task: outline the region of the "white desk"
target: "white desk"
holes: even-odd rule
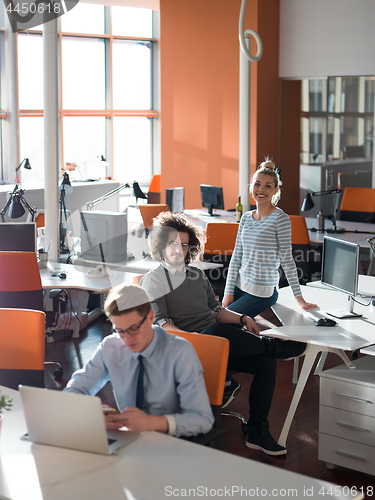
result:
[[[351,221],[337,221],[337,227],[344,227],[348,232],[340,233],[323,233],[315,231],[311,231],[312,228],[317,228],[317,222],[316,218],[312,218],[306,217],[306,222],[309,232],[310,241],[313,243],[323,244],[324,236],[327,236],[359,244],[361,248],[365,248],[370,249],[370,246],[366,240],[375,234],[375,224],[371,224]],[[331,221],[325,221],[325,228],[327,229],[333,227]],[[357,232],[349,232],[350,231],[359,231]]]
[[[113,287],[123,283],[132,283],[135,274],[131,272],[126,272],[118,270],[114,271],[114,276],[108,278],[104,277],[90,278],[87,273],[90,268],[85,267],[78,265],[73,265],[57,263],[51,263],[54,269],[59,269],[67,274],[67,279],[61,279],[58,277],[52,277],[48,268],[40,269],[40,273],[42,282],[42,287],[45,289],[62,288],[67,289],[76,289],[80,290],[78,304],[74,329],[72,337],[75,338],[79,337],[79,329],[84,297],[84,292],[91,291],[97,293],[106,293]]]
[[[366,297],[370,297],[375,296],[375,276],[371,276],[359,274],[358,277],[358,294]],[[328,286],[321,283],[321,281],[311,281],[305,285],[311,287],[322,288],[332,290],[332,288]],[[365,302],[365,300],[362,300],[360,296],[356,298],[360,301]]]
[[[189,442],[154,432],[142,432],[139,438],[120,450],[114,456],[105,456],[30,443],[20,440],[20,436],[27,431],[18,393],[1,387],[5,394],[14,395],[15,403],[13,410],[4,413],[0,450],[0,498],[8,500],[55,500],[78,499],[102,500],[108,498],[116,500],[158,500],[169,497],[193,497],[194,493],[188,494],[189,488],[196,492],[195,497],[206,498],[226,497],[235,498],[270,496],[278,498],[284,497],[322,499],[325,495],[331,499],[347,500],[364,498],[363,494],[319,480]]]
[[[351,351],[366,347],[375,343],[375,310],[374,306],[366,307],[355,304],[355,311],[364,315],[360,318],[342,319],[335,319],[338,324],[334,327],[316,327],[313,322],[298,305],[293,296],[290,286],[279,290],[278,302],[272,307],[284,326],[264,331],[263,334],[268,336],[305,342],[308,344],[301,371],[284,425],[278,441],[280,445],[285,446],[290,427],[299,401],[318,352],[333,352],[340,356],[349,368],[351,364],[344,353],[345,349]],[[320,288],[302,286],[302,292],[305,300],[320,305],[322,310],[346,308],[346,294]]]
[[[188,209],[184,210],[184,214],[195,223],[200,225],[204,228],[206,227],[207,223],[212,222],[221,222],[225,223],[230,222],[236,222],[236,212],[234,211],[218,210],[214,210],[214,216],[211,216],[204,214],[207,209],[202,208],[198,209]]]

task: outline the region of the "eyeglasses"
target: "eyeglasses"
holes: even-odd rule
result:
[[[127,334],[131,336],[139,334],[140,330],[148,315],[148,313],[147,313],[139,324],[137,325],[132,326],[125,330],[119,330],[113,327],[112,332],[122,338],[126,336],[124,335]]]
[[[191,246],[187,243],[181,243],[181,244],[176,241],[173,240],[168,243],[168,246],[170,246],[174,248],[176,248],[180,246],[184,250],[188,250],[190,247]]]

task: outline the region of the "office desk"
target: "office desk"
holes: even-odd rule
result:
[[[205,229],[208,222],[221,222],[225,223],[230,222],[236,222],[236,212],[234,211],[218,210],[214,210],[214,216],[210,216],[205,214],[206,209],[203,208],[199,209],[188,209],[184,210],[184,214],[190,219],[194,222],[200,225]]]
[[[0,498],[8,500],[55,500],[78,499],[102,500],[107,498],[115,500],[159,500],[169,497],[186,497],[215,498],[221,496],[235,498],[270,496],[278,498],[285,497],[320,499],[324,497],[343,500],[364,498],[363,494],[319,480],[298,474],[182,440],[156,432],[142,432],[138,438],[112,456],[105,456],[36,444],[20,440],[20,436],[27,431],[18,393],[1,387],[6,394],[14,395],[14,409],[4,414],[0,451]]]
[[[88,268],[79,265],[75,265],[56,263],[50,262],[51,266],[56,270],[67,273],[67,278],[63,279],[51,276],[51,272],[49,268],[40,269],[40,273],[42,282],[42,288],[47,289],[61,288],[68,289],[79,289],[79,294],[78,305],[74,329],[72,337],[79,338],[79,330],[84,298],[84,292],[91,291],[95,293],[106,293],[113,287],[123,283],[133,283],[133,278],[135,274],[131,272],[126,272],[118,270],[114,271],[115,275],[108,278],[104,277],[92,278],[88,277]]]
[[[375,234],[375,224],[347,221],[337,221],[337,227],[344,227],[348,232],[340,233],[329,233],[325,232],[323,233],[315,231],[311,231],[312,228],[318,228],[317,218],[306,217],[306,222],[309,232],[310,242],[318,244],[322,244],[325,236],[327,236],[359,244],[361,248],[365,248],[369,249],[371,247],[366,240]],[[331,221],[325,220],[325,227],[327,229],[333,227]],[[357,232],[349,232],[350,231],[359,231]]]
[[[370,297],[375,296],[375,276],[371,276],[359,274],[358,277],[358,294],[365,297]],[[321,288],[330,290],[334,290],[327,285],[322,284],[320,280],[318,281],[313,281],[306,283],[306,286],[311,287]],[[365,300],[362,300],[360,296],[356,298],[360,301],[365,302]]]
[[[355,304],[355,312],[362,313],[364,317],[345,319],[335,319],[338,324],[334,327],[316,327],[310,316],[299,307],[292,294],[290,286],[279,290],[278,302],[272,308],[284,326],[262,332],[263,335],[305,342],[308,344],[302,367],[288,413],[278,441],[280,445],[285,446],[290,427],[299,401],[318,352],[333,352],[341,357],[350,369],[353,366],[345,354],[345,350],[353,351],[375,344],[375,307],[366,307]],[[341,309],[346,307],[347,296],[340,292],[319,288],[302,286],[302,294],[306,301],[319,304],[322,310]]]

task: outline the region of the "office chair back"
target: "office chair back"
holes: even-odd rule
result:
[[[155,204],[160,204],[161,198],[161,175],[159,174],[154,174],[152,178],[149,186],[148,197],[148,203]]]
[[[44,387],[44,366],[45,344],[45,314],[41,311],[13,308],[0,308],[0,322],[1,326],[0,345],[0,384],[13,389],[18,389],[18,384],[30,385],[40,387]]]
[[[346,187],[342,198],[338,220],[343,220],[361,222],[375,222],[375,188],[359,187]]]
[[[222,267],[213,269],[206,270],[205,273],[208,278],[215,293],[218,296],[219,300],[222,300],[228,268],[235,245],[239,224],[237,223],[208,223],[206,227],[206,241],[204,249],[203,260],[205,261],[223,265]]]
[[[17,308],[43,310],[43,295],[41,279],[35,252],[10,252],[4,251],[0,253],[0,307],[11,308]]]
[[[153,219],[158,216],[162,212],[169,211],[168,205],[164,204],[147,204],[143,205],[139,205],[139,209],[142,217],[144,226],[147,231],[151,230],[153,225]]]
[[[195,442],[217,448],[221,447],[221,437],[222,432],[221,425],[221,408],[224,390],[227,368],[229,352],[229,340],[224,338],[192,332],[176,331],[171,330],[167,332],[184,338],[192,344],[199,358],[203,368],[203,374],[207,391],[212,409],[215,419],[214,427],[209,433],[197,436],[192,440]]]

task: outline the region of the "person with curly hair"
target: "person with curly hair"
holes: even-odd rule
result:
[[[228,370],[250,373],[254,375],[249,394],[250,411],[247,426],[248,437],[246,443],[248,447],[260,450],[270,455],[282,455],[286,453],[286,449],[275,441],[269,431],[268,416],[275,386],[277,358],[286,359],[303,354],[307,344],[261,336],[258,325],[249,316],[226,309],[217,301],[208,279],[202,270],[194,265],[193,260],[202,252],[204,239],[202,229],[191,222],[182,214],[163,212],[154,219],[153,229],[149,236],[149,245],[152,257],[161,264],[146,274],[140,281],[141,286],[145,288],[150,296],[156,324],[171,332],[178,330],[208,334],[227,338],[230,343]]]
[[[280,179],[274,163],[267,157],[254,174],[250,186],[250,192],[256,203],[256,209],[245,213],[242,217],[239,226],[235,247],[229,266],[223,300],[223,306],[231,310],[248,315],[253,318],[277,302],[278,295],[279,269],[281,265],[297,302],[302,309],[309,310],[318,306],[307,302],[303,298],[299,283],[296,265],[292,255],[291,236],[291,223],[289,217],[276,205],[280,199]]]

